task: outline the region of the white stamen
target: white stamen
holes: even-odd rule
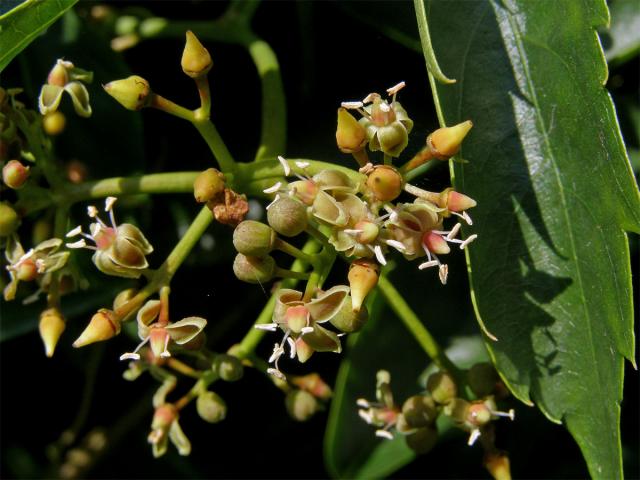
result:
[[[466,211],[463,211],[462,216],[462,218],[466,221],[468,225],[473,225],[473,222],[471,218]]]
[[[87,212],[88,216],[92,218],[96,218],[98,214],[98,210],[95,206],[91,205],[87,207]]]
[[[87,247],[86,241],[83,239],[80,240],[72,243],[67,243],[64,245],[68,248],[74,249],[79,248],[83,248]]]
[[[71,237],[76,236],[83,233],[82,231],[82,227],[80,225],[76,227],[68,232],[65,236],[67,237]]]
[[[274,323],[269,323],[271,324],[258,324],[254,325],[254,328],[259,330],[272,331],[276,331],[278,327],[278,324]]]
[[[273,350],[272,354],[268,360],[268,363],[272,363],[277,360],[278,360],[280,356],[284,353],[284,349],[280,344],[276,343]]]
[[[110,196],[105,199],[105,210],[106,212],[110,212],[111,211],[114,204],[117,200],[117,197],[114,197]]]
[[[284,381],[286,381],[286,376],[280,371],[274,368],[268,368],[266,372],[271,375],[275,376],[275,377],[280,379]]]
[[[301,335],[304,335],[313,332],[313,327],[303,327],[301,330]]]
[[[370,408],[371,405],[370,402],[363,398],[359,398],[356,402],[357,406],[364,408]]]
[[[359,410],[358,413],[361,418],[368,424],[372,424],[373,422],[372,414],[365,410]]]
[[[386,265],[387,261],[383,254],[381,247],[377,244],[374,248],[374,253],[379,263],[383,265]]]
[[[448,265],[446,264],[442,264],[439,268],[439,278],[442,284],[445,285],[447,281],[448,275]]]
[[[478,236],[477,234],[473,234],[463,241],[460,245],[460,249],[464,249],[467,245],[474,241]]]
[[[387,245],[391,246],[402,252],[406,251],[406,247],[405,246],[402,242],[395,240],[390,239],[385,241]]]
[[[367,174],[374,169],[373,164],[369,162],[359,169],[358,171],[363,174]]]
[[[363,102],[359,101],[347,101],[345,102],[341,102],[341,106],[344,108],[349,109],[357,109],[363,107]]]
[[[287,342],[290,348],[290,357],[291,359],[295,358],[296,354],[296,344],[294,340],[292,338],[288,337],[287,340]]]
[[[91,237],[94,238],[98,235],[102,227],[101,226],[99,223],[92,223],[89,227]]]
[[[461,224],[460,223],[456,223],[449,233],[446,238],[447,240],[451,240],[455,238],[460,230],[461,226]]]
[[[510,409],[508,412],[492,411],[490,413],[495,416],[502,417],[506,417],[513,421],[515,418],[515,413],[514,409]]]
[[[289,176],[291,174],[291,170],[289,165],[287,161],[282,156],[278,156],[278,159],[282,166],[284,171],[285,176]]]
[[[136,353],[124,353],[126,354],[122,354],[119,358],[121,361],[126,360],[138,360],[140,359],[140,355]]]
[[[380,94],[374,92],[369,94],[361,101],[365,104],[373,102],[375,100],[380,98]]]
[[[468,440],[468,445],[471,446],[474,444],[481,434],[479,429],[476,429],[472,430]]]
[[[303,169],[307,168],[310,164],[310,162],[306,161],[295,161],[294,163],[298,168]]]
[[[421,270],[423,270],[432,267],[436,266],[439,264],[438,261],[433,260],[422,263],[417,267]]]
[[[282,183],[280,182],[278,182],[272,186],[268,188],[263,190],[263,192],[268,194],[277,192],[278,191],[279,191],[282,185]]]
[[[363,230],[359,229],[346,229],[342,231],[349,235],[355,236],[359,234],[364,232]]]
[[[38,273],[44,273],[45,271],[46,266],[46,262],[42,259],[37,259],[35,263],[36,267]]]
[[[376,437],[384,438],[389,440],[393,440],[393,434],[386,430],[382,430],[380,429],[375,432]]]
[[[280,195],[278,194],[277,193],[274,199],[270,204],[266,206],[266,210],[267,210],[275,203],[280,199]]]
[[[406,86],[406,82],[402,81],[400,82],[392,87],[391,87],[386,90],[389,95],[394,95],[399,91]]]

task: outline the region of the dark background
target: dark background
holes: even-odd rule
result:
[[[70,345],[87,320],[87,314],[71,319],[53,360],[44,358],[38,334],[19,335],[1,344],[1,478],[29,478],[58,476],[52,464],[61,433],[81,417],[80,437],[71,446],[81,445],[85,435],[97,429],[107,432],[108,444],[102,454],[92,459],[80,476],[90,478],[255,477],[268,478],[327,477],[321,454],[326,412],[301,425],[287,417],[282,396],[260,373],[247,370],[243,379],[236,384],[216,384],[214,388],[229,404],[228,418],[221,424],[210,425],[198,419],[194,408],[185,408],[180,423],[194,445],[190,458],[179,457],[171,445],[167,456],[155,461],[146,440],[151,416],[150,396],[157,384],[146,375],[131,384],[120,377],[126,366],[117,360],[122,351],[130,351],[135,341],[123,334],[108,343],[73,351]],[[360,98],[404,80],[408,83],[400,98],[416,123],[410,151],[417,150],[425,135],[437,126],[422,56],[382,35],[360,11],[383,11],[386,22],[403,25],[416,37],[410,2],[265,2],[258,10],[253,24],[256,33],[268,41],[279,57],[288,104],[288,156],[349,162],[335,147],[335,111],[340,101]],[[65,27],[60,21],[13,63],[1,79],[4,87],[25,85],[25,98],[35,102],[38,90],[55,58],[62,56],[97,72],[90,90],[95,114],[88,122],[68,114],[69,128],[57,141],[56,150],[63,163],[75,158],[87,163],[90,178],[147,172],[203,169],[212,163],[208,148],[189,124],[155,111],[123,112],[98,86],[132,72],[147,78],[155,91],[191,108],[198,99],[191,81],[179,69],[183,40],[161,39],[146,41],[122,54],[111,54],[105,44],[111,38],[100,27],[82,28],[75,43],[61,43]],[[172,317],[199,315],[209,319],[208,346],[222,352],[241,338],[254,320],[267,297],[259,287],[242,284],[230,275],[231,231],[217,224],[210,229],[216,245],[213,249],[198,247],[193,257],[177,274],[172,285]],[[213,119],[237,161],[251,161],[260,135],[260,85],[248,54],[239,46],[206,43],[215,62],[211,73]],[[515,478],[582,478],[589,476],[577,446],[565,429],[547,421],[538,411],[519,405],[515,423],[498,422],[498,445],[509,450]],[[157,250],[149,260],[156,265],[169,252],[183,227],[198,209],[186,196],[165,196],[150,202],[145,196],[124,202],[122,217],[134,213]],[[481,465],[481,447],[467,448],[462,434],[444,440],[430,453],[397,473],[393,477],[489,478]],[[638,373],[628,366],[621,422],[627,477],[638,478]],[[638,139],[626,116],[625,102],[637,102],[638,58],[611,71],[610,83],[628,145],[638,147]],[[114,8],[141,6],[156,15],[182,20],[215,18],[226,8],[226,2],[111,2]],[[442,299],[458,302],[461,321],[430,325],[438,337],[477,332],[466,297],[444,288]],[[419,312],[429,307],[421,305],[415,285],[428,281],[413,268],[401,268],[396,277],[400,288]],[[340,360],[338,355],[317,355],[304,367],[287,364],[293,372],[320,371],[331,385]],[[446,169],[441,169],[421,182],[426,189],[441,188],[446,182]],[[99,280],[106,296],[127,283]],[[638,250],[636,238],[632,239],[632,265],[637,276]],[[268,357],[272,339],[265,339],[258,352]],[[81,16],[93,3],[83,1],[77,10]],[[465,272],[461,256],[451,268]],[[78,221],[84,221],[82,205],[77,210]]]

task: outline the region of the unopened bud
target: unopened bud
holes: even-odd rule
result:
[[[286,395],[285,402],[287,411],[292,418],[297,421],[302,422],[309,420],[319,409],[319,405],[317,399],[311,394],[303,390],[293,390]]]
[[[462,142],[474,124],[469,120],[453,126],[441,128],[432,133],[427,139],[427,144],[433,151],[437,158],[445,160],[454,155],[459,151]]]
[[[290,197],[281,197],[271,205],[267,211],[267,217],[269,225],[278,233],[287,237],[292,237],[297,235],[304,231],[307,226],[308,221],[306,207],[303,203]]]
[[[103,86],[104,90],[124,107],[129,110],[137,111],[149,105],[151,100],[152,94],[148,81],[139,76],[134,75],[125,79],[117,80],[110,82]]]
[[[228,382],[233,382],[241,379],[244,372],[244,368],[240,360],[235,356],[224,354],[218,354],[215,359],[212,367],[214,371],[216,371],[221,379]]]
[[[510,463],[509,458],[506,452],[496,451],[492,451],[485,454],[483,461],[485,467],[495,480],[511,480]]]
[[[407,146],[408,144],[408,132],[406,127],[399,121],[393,121],[392,123],[379,127],[377,131],[377,138],[382,152],[393,157],[398,157]]]
[[[414,395],[405,401],[402,408],[402,412],[408,425],[411,427],[416,428],[425,427],[433,424],[438,416],[438,409],[432,397],[425,395]]]
[[[15,189],[19,189],[23,187],[29,176],[29,167],[25,167],[22,163],[17,160],[11,160],[5,164],[2,171],[3,182],[10,188]]]
[[[272,279],[276,268],[275,260],[271,256],[259,257],[250,257],[239,253],[234,259],[233,268],[234,273],[239,280],[249,283],[266,283]]]
[[[457,424],[461,426],[466,424],[470,405],[469,401],[459,398],[452,398],[447,404],[444,408],[444,413],[448,416]]]
[[[352,307],[354,312],[359,312],[365,299],[368,294],[377,284],[379,276],[379,266],[374,262],[369,260],[361,259],[353,262],[350,267],[348,277],[351,291]]]
[[[131,288],[120,291],[113,300],[113,311],[116,311],[126,304],[130,300],[138,293],[138,290],[134,288]]]
[[[434,447],[437,441],[437,430],[435,426],[427,426],[425,427],[419,428],[414,432],[409,434],[405,437],[407,445],[410,448],[417,454],[426,454]]]
[[[225,402],[216,392],[207,391],[197,396],[196,406],[199,416],[204,420],[210,423],[217,423],[225,419],[227,411],[227,407]]]
[[[402,191],[403,183],[402,175],[393,167],[389,165],[377,165],[369,175],[366,182],[367,187],[370,190],[377,200],[385,202],[394,200],[399,196]]]
[[[204,76],[209,72],[213,65],[211,57],[208,51],[191,31],[186,31],[186,42],[181,61],[181,66],[185,74],[192,78],[199,78]]]
[[[235,229],[233,235],[233,243],[235,248],[238,252],[248,256],[261,257],[270,253],[274,246],[277,236],[274,230],[269,226],[263,223],[251,220],[247,220],[240,223]]]
[[[10,235],[15,232],[19,225],[20,221],[18,215],[14,209],[9,203],[5,202],[0,202],[0,237],[6,237]]]
[[[72,345],[76,348],[88,345],[93,343],[110,339],[120,333],[121,326],[120,319],[115,316],[114,312],[106,309],[100,309],[91,319],[89,324]]]
[[[362,124],[358,122],[356,118],[351,115],[347,109],[341,107],[338,110],[337,122],[336,139],[338,148],[344,153],[353,153],[361,151],[367,142],[366,134],[366,130]]]
[[[450,252],[450,248],[447,242],[443,236],[432,231],[427,231],[423,236],[422,241],[423,245],[431,252],[439,255],[443,254],[447,254]]]
[[[66,124],[66,117],[62,112],[58,111],[54,111],[46,114],[43,118],[43,128],[45,132],[49,135],[54,136],[58,135],[64,131]]]
[[[290,378],[290,382],[301,389],[310,393],[315,397],[325,401],[330,399],[332,395],[332,390],[322,378],[316,372],[302,376],[298,376]]]
[[[194,182],[194,197],[198,203],[205,203],[212,199],[222,192],[223,192],[225,187],[224,176],[221,172],[213,168],[209,168],[198,175]]]
[[[46,357],[52,357],[59,339],[65,328],[65,321],[60,311],[56,308],[50,308],[43,311],[40,316],[39,327],[39,332],[45,348]]]
[[[477,202],[471,198],[465,195],[455,191],[451,187],[441,192],[438,204],[441,208],[445,208],[454,212],[460,212],[476,206]]]
[[[434,400],[440,404],[448,404],[457,394],[457,386],[452,376],[449,373],[442,371],[431,374],[427,381],[427,388],[431,393]]]
[[[468,373],[468,382],[470,387],[476,396],[480,398],[494,393],[497,384],[500,380],[496,371],[493,365],[487,362],[482,362],[473,365]]]

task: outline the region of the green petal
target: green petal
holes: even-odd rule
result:
[[[380,144],[380,148],[384,153],[393,157],[398,157],[408,144],[408,137],[407,130],[401,122],[395,121],[378,129],[377,134],[377,138]]]
[[[333,191],[342,191],[352,193],[357,192],[357,187],[346,174],[340,171],[328,169],[321,171],[312,177],[312,179],[322,190]]]
[[[17,262],[25,253],[25,252],[16,235],[11,235],[7,240],[5,248],[5,257],[9,264],[13,264]]]
[[[64,86],[64,90],[68,92],[72,99],[75,112],[80,116],[87,118],[91,116],[92,110],[89,101],[89,94],[85,86],[81,83],[76,81],[77,82],[71,82]]]
[[[279,289],[276,294],[276,302],[272,319],[274,323],[283,324],[285,323],[284,317],[287,309],[291,306],[295,306],[304,304],[301,300],[303,295],[302,292],[290,289]]]
[[[133,242],[127,238],[118,235],[113,243],[107,251],[110,255],[110,258],[117,264],[128,269],[143,269],[148,267],[148,263],[141,249]]]
[[[50,254],[56,251],[63,243],[61,239],[55,238],[50,239],[46,240],[37,245],[34,249],[35,252],[46,254]]]
[[[152,246],[143,234],[139,228],[134,225],[127,223],[123,223],[117,227],[117,234],[126,238],[141,249],[145,255],[149,254],[153,252],[153,248]]]
[[[189,440],[184,433],[179,424],[177,420],[173,421],[169,430],[169,437],[171,441],[177,449],[180,455],[185,456],[189,455],[191,451],[191,444]]]
[[[331,226],[343,227],[347,225],[349,218],[348,214],[346,211],[332,196],[321,190],[317,194],[313,204],[312,211],[314,216],[319,220]]]
[[[43,267],[39,268],[40,273],[50,273],[60,269],[65,265],[71,252],[61,252],[56,254],[50,255],[42,259]]]
[[[152,451],[154,458],[158,458],[162,456],[166,453],[168,445],[168,438],[165,434],[157,443],[153,443],[152,446]]]
[[[203,318],[194,316],[185,318],[177,322],[170,324],[165,327],[169,335],[174,342],[180,345],[187,343],[200,333],[207,324],[207,320]]]
[[[348,286],[344,285],[337,285],[328,290],[315,299],[305,305],[309,311],[312,319],[317,323],[321,323],[330,320],[341,309],[350,290]]]
[[[321,326],[316,324],[313,331],[303,335],[304,342],[316,351],[323,352],[330,352],[341,353],[341,344],[339,338],[336,333],[330,331]]]
[[[141,339],[148,338],[150,329],[149,326],[153,323],[160,313],[161,303],[159,300],[149,300],[141,307],[137,314],[138,334]]]
[[[45,84],[42,87],[38,100],[40,113],[44,115],[48,113],[54,112],[58,109],[64,90],[62,87],[54,85]]]
[[[128,268],[115,263],[109,251],[97,251],[92,258],[93,262],[100,271],[108,275],[126,278],[139,278],[141,275],[141,269],[136,269]]]

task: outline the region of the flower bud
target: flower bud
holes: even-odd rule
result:
[[[221,379],[228,382],[234,382],[241,379],[243,375],[244,368],[240,360],[235,356],[224,354],[220,354],[215,357],[212,368],[212,369],[217,372]]]
[[[366,306],[361,306],[358,311],[354,311],[352,302],[352,298],[348,296],[343,304],[341,309],[330,319],[330,323],[339,330],[344,333],[351,333],[359,331],[364,326],[368,319],[368,311]]]
[[[440,404],[448,404],[457,394],[457,387],[452,376],[443,370],[430,375],[427,381],[427,388],[431,393],[434,400]]]
[[[194,79],[204,77],[209,71],[213,65],[211,57],[208,51],[191,31],[186,31],[186,42],[181,61],[181,67],[185,74]]]
[[[292,418],[297,421],[302,422],[309,420],[319,409],[319,405],[317,399],[309,393],[303,390],[293,390],[286,395],[285,402],[287,411]]]
[[[454,422],[460,426],[466,423],[470,405],[469,401],[459,398],[454,398],[444,407],[444,413],[451,418]]]
[[[402,191],[403,185],[403,181],[402,177],[394,167],[389,165],[377,165],[369,175],[366,182],[368,188],[377,200],[385,202],[394,200],[399,196]]]
[[[427,395],[414,395],[405,401],[402,408],[402,413],[408,425],[413,428],[419,428],[428,426],[434,423],[439,413],[437,407],[433,398]]]
[[[19,189],[23,187],[28,178],[30,173],[29,171],[30,167],[25,167],[22,163],[17,160],[11,160],[5,164],[2,170],[2,175],[4,183],[10,188],[15,189]]]
[[[220,193],[224,191],[225,186],[223,174],[214,168],[209,168],[198,175],[194,182],[194,197],[198,203],[205,203],[217,196]]]
[[[354,312],[359,312],[366,297],[371,290],[377,285],[379,274],[379,267],[375,262],[364,259],[360,259],[352,262],[349,270],[348,277],[351,291],[352,307]]]
[[[379,127],[377,131],[377,138],[382,152],[393,157],[398,157],[406,147],[408,144],[408,132],[404,125],[400,121],[395,121],[387,125]]]
[[[440,194],[440,198],[438,204],[441,207],[453,212],[460,212],[476,206],[477,202],[471,198],[465,195],[455,191],[451,188],[447,188]]]
[[[483,461],[485,467],[495,480],[511,480],[510,463],[508,455],[506,452],[496,451],[490,451],[485,454]]]
[[[66,117],[62,112],[58,111],[54,111],[46,114],[43,118],[43,128],[46,133],[51,136],[55,136],[58,135],[64,131],[66,124]]]
[[[247,220],[240,223],[235,229],[233,235],[233,243],[236,250],[244,255],[257,257],[261,257],[270,253],[274,246],[277,236],[274,230],[266,224],[251,220]]]
[[[20,220],[17,213],[9,203],[5,202],[0,202],[0,237],[6,237],[14,233],[19,226]]]
[[[271,256],[259,257],[250,257],[239,253],[234,259],[233,268],[234,273],[239,280],[249,283],[266,283],[272,279],[276,268],[275,260]]]
[[[344,108],[338,108],[336,139],[338,148],[344,153],[354,153],[362,150],[367,142],[366,134],[366,130],[363,125]]]
[[[292,237],[297,235],[304,231],[307,226],[307,214],[305,205],[299,201],[289,197],[281,197],[270,206],[267,212],[267,217],[269,225],[278,233],[287,237]]]
[[[468,382],[471,389],[477,397],[484,397],[493,393],[497,384],[500,380],[496,371],[493,365],[487,362],[482,362],[473,365],[468,373]]]
[[[110,339],[120,333],[121,327],[120,319],[112,311],[105,309],[100,309],[91,319],[89,324],[72,345],[77,348],[93,343]]]
[[[291,377],[290,382],[301,389],[310,393],[315,397],[325,401],[330,399],[332,395],[332,390],[316,372],[302,376]]]
[[[50,308],[43,311],[40,316],[39,327],[39,332],[45,348],[46,357],[52,357],[56,346],[61,335],[65,328],[65,321],[59,309],[55,308]]]
[[[445,160],[454,155],[459,151],[462,142],[474,124],[469,120],[451,127],[443,127],[433,132],[427,139],[427,144],[433,151],[438,159]]]
[[[197,396],[196,406],[199,416],[204,420],[210,423],[217,423],[225,419],[227,411],[227,406],[223,399],[218,395],[211,391],[207,391]]]
[[[418,428],[415,432],[411,433],[405,437],[406,442],[408,447],[412,449],[417,454],[426,454],[434,447],[437,441],[437,430],[435,426],[425,426],[427,427]]]
[[[139,110],[149,105],[152,97],[152,93],[148,81],[139,76],[134,75],[125,79],[117,80],[108,83],[103,87],[107,93],[127,109],[135,111]]]

